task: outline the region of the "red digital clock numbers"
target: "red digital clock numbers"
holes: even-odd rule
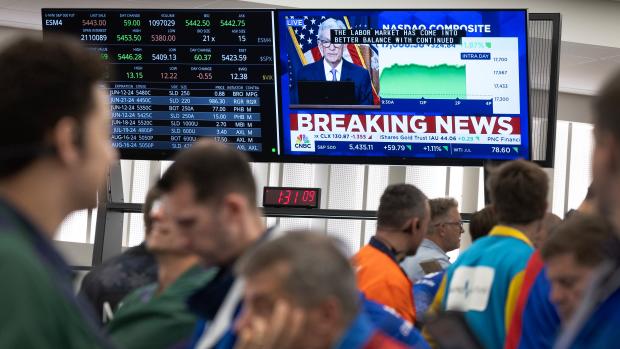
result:
[[[314,208],[318,208],[320,199],[320,188],[301,188],[279,187],[264,187],[263,198],[263,207],[291,207]]]

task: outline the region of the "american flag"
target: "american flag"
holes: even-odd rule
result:
[[[318,44],[319,28],[320,24],[328,18],[325,16],[303,16],[303,26],[299,27],[288,26],[288,30],[294,45],[296,51],[295,55],[289,54],[289,71],[296,71],[295,66],[310,64],[321,59],[322,57]],[[375,104],[379,104],[378,89],[378,64],[372,64],[377,62],[378,56],[377,48],[373,45],[346,44],[346,48],[343,52],[343,58],[350,62],[369,70],[373,87],[373,95]],[[342,17],[330,17],[344,22],[348,29],[364,28],[368,28],[368,23],[351,23],[346,15]],[[294,18],[300,19],[298,16]],[[298,57],[299,61],[295,61]]]

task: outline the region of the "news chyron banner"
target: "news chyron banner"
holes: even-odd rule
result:
[[[283,154],[299,156],[375,157],[465,159],[504,159],[529,158],[529,129],[526,10],[395,11],[340,11],[279,11],[278,24],[279,33],[281,104]]]

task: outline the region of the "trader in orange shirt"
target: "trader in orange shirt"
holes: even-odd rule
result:
[[[352,258],[357,268],[357,285],[367,298],[392,308],[405,319],[415,324],[416,317],[411,282],[399,264],[406,256],[414,255],[418,247],[426,234],[430,219],[430,209],[427,197],[418,189],[414,186],[406,184],[389,185],[382,195],[377,215],[377,228],[375,236]]]

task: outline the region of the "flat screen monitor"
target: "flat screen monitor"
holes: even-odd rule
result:
[[[297,81],[299,94],[299,107],[310,107],[314,104],[317,108],[321,108],[327,105],[356,105],[355,92],[355,87],[354,82],[350,81],[301,81]]]
[[[276,116],[276,95],[274,54],[274,12],[269,10],[212,10],[90,9],[42,9],[43,36],[53,33],[64,33],[77,37],[112,65],[116,73],[110,76],[108,81],[112,110],[112,139],[122,158],[141,159],[166,159],[176,151],[190,146],[201,137],[209,137],[249,153],[254,161],[274,161],[278,151]]]
[[[281,161],[348,163],[480,165],[483,160],[530,159],[527,42],[527,10],[281,10],[277,13],[278,49],[278,74],[280,111]],[[324,98],[327,102],[309,101],[309,91],[305,84],[311,81],[326,83],[345,82],[353,87],[353,101],[339,101],[340,97]],[[351,89],[330,89],[324,87],[322,94],[348,94]]]

